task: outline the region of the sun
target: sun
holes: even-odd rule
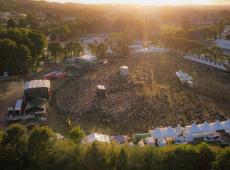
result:
[[[47,1],[58,2],[75,2],[79,3],[96,4],[131,4],[148,5],[208,5],[213,4],[219,2],[219,3],[222,1],[214,0],[49,0]]]

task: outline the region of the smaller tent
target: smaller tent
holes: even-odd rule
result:
[[[147,137],[145,140],[146,144],[149,145],[155,145],[155,141],[153,137]]]
[[[199,125],[198,126],[199,130],[200,128],[200,132],[210,132],[211,130],[211,128],[207,122],[206,120],[203,124]]]
[[[93,55],[82,55],[84,56],[79,57],[79,59],[85,61],[85,62],[94,63],[97,61],[97,57]]]
[[[221,130],[225,129],[224,128],[218,120],[216,122],[212,123],[209,124],[211,128],[211,131],[215,132],[216,131]]]
[[[139,143],[138,141],[138,146],[143,147],[146,145],[144,143],[142,139]]]
[[[110,143],[110,139],[109,136],[103,134],[93,133],[85,137],[86,143],[91,143],[95,141],[107,143]]]
[[[185,140],[187,142],[192,142],[194,139],[193,135],[189,132],[184,134]]]
[[[174,138],[178,137],[178,135],[174,129],[170,126],[169,127],[164,130],[163,129],[162,135],[163,133],[163,137],[176,137]]]
[[[221,123],[224,128],[224,130],[230,130],[230,119],[226,120],[227,121],[221,122]]]
[[[167,145],[167,143],[164,138],[161,138],[157,140],[157,144],[161,147]]]
[[[129,72],[129,68],[126,66],[121,66],[120,69],[120,75],[123,76],[127,76]]]
[[[156,139],[162,138],[163,136],[161,130],[158,128],[154,129],[151,133],[152,137]]]
[[[186,127],[190,133],[200,133],[200,129],[198,127],[194,122],[192,125]]]

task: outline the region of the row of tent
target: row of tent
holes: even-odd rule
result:
[[[216,131],[224,130],[229,132],[230,128],[230,119],[227,120],[223,122],[221,122],[217,121],[213,123],[209,123],[205,122],[201,124],[198,125],[194,123],[191,125],[183,127],[179,126],[172,128],[171,126],[163,128],[156,128],[149,133],[141,134],[137,134],[140,135],[145,136],[149,139],[154,141],[155,143],[155,139],[157,139],[159,146],[163,146],[164,143],[166,143],[164,139],[167,138],[172,138],[177,139],[181,137],[182,134],[185,137],[187,142],[192,141],[194,137],[194,135],[198,135],[201,134],[205,136],[205,134],[216,133]],[[115,141],[119,143],[124,143],[128,140],[127,136],[110,136],[102,134],[97,133],[93,133],[83,138],[83,143],[91,143],[95,141],[106,143],[110,143],[111,141]]]
[[[170,127],[170,126],[166,128],[157,128],[152,131],[150,131],[153,138],[157,139],[170,137],[174,137],[174,138],[178,137],[181,133],[183,131],[184,133],[191,134],[207,133],[214,132],[222,130],[230,130],[230,119],[227,120],[223,122],[215,121],[217,122],[212,123],[208,124],[210,123],[205,122],[202,124],[196,125],[194,122],[192,125],[183,127],[178,126],[175,128]]]

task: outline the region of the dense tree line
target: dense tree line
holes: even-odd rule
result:
[[[80,144],[81,139],[84,137],[84,132],[79,128],[75,128],[70,131],[69,136],[65,139],[58,139],[53,131],[47,127],[36,127],[30,131],[21,125],[15,124],[9,127],[5,132],[0,132],[0,166],[2,170],[23,170],[27,169],[40,170],[64,169],[69,170],[73,169],[106,170],[112,169],[115,170],[139,170],[143,169],[150,170],[170,170],[191,170],[195,169],[200,170],[226,170],[230,169],[230,148],[220,148],[203,143],[196,146],[188,145],[173,145],[161,148],[157,148],[148,146],[143,147],[135,146],[130,147],[125,145],[95,143],[91,144]]]
[[[0,59],[0,72],[6,71],[12,73],[21,73],[29,71],[35,67],[42,58],[43,51],[46,46],[47,42],[45,35],[35,30],[12,28],[6,29],[2,28],[0,32],[0,54],[1,52]]]
[[[189,39],[199,40],[205,38],[214,38],[218,36],[224,25],[230,24],[229,10],[225,8],[208,7],[193,9],[193,7],[182,7],[178,8],[160,7],[156,8],[152,7],[124,6],[96,5],[67,4],[51,3],[43,1],[23,0],[7,0],[9,1],[0,0],[0,3],[5,10],[12,10],[28,14],[30,14],[25,18],[19,20],[16,25],[18,27],[23,27],[27,26],[33,29],[37,29],[50,36],[52,41],[65,41],[72,38],[76,38],[86,33],[113,32],[124,32],[128,31],[135,38],[143,38],[161,30],[160,25],[165,24],[172,23],[176,25],[180,25],[184,28],[189,28],[186,32],[178,33],[179,35]],[[201,26],[200,21],[215,21],[212,26]],[[114,10],[118,8],[121,10]]]
[[[117,56],[125,56],[129,55],[128,45],[135,40],[152,40],[160,42],[160,45],[170,48],[177,49],[182,49],[183,52],[200,53],[204,51],[214,57],[216,53],[211,51],[211,48],[205,47],[199,42],[217,39],[223,30],[224,26],[230,22],[229,11],[224,8],[219,9],[208,7],[204,9],[182,8],[170,8],[162,7],[154,8],[131,6],[119,6],[120,10],[113,10],[116,8],[109,5],[105,6],[101,5],[62,4],[56,3],[51,3],[43,1],[21,0],[10,0],[8,1],[0,0],[0,4],[3,11],[13,11],[27,14],[27,16],[22,18],[11,18],[8,20],[5,32],[11,34],[10,37],[6,36],[3,39],[9,39],[15,42],[17,47],[15,54],[19,55],[18,50],[22,53],[27,54],[24,58],[20,60],[21,64],[14,67],[8,70],[8,68],[12,63],[8,62],[13,61],[12,58],[20,58],[13,55],[9,61],[1,62],[2,66],[0,71],[23,72],[30,70],[35,66],[41,58],[41,52],[39,55],[35,54],[40,52],[41,43],[35,40],[40,46],[34,45],[34,42],[25,40],[28,33],[36,31],[20,31],[26,28],[35,29],[49,37],[49,42],[48,49],[50,53],[56,60],[60,56],[65,58],[73,56],[79,56],[83,50],[82,46],[78,41],[79,37],[89,33],[111,33],[108,42],[104,44],[98,44],[90,46],[90,49],[101,58],[105,58],[108,47]],[[172,33],[163,30],[164,25],[173,25],[178,25],[180,29],[176,30]],[[195,23],[206,21],[216,21],[211,25],[203,26]],[[160,35],[165,38],[155,39]],[[44,37],[39,33],[43,43]],[[5,44],[14,44],[4,41]],[[33,37],[29,35],[29,40]],[[7,53],[6,58],[10,58]],[[17,41],[18,38],[23,40]],[[209,18],[213,15],[213,19]],[[64,47],[62,43],[66,43]],[[37,33],[37,38],[39,37]],[[38,47],[38,49],[33,48]]]

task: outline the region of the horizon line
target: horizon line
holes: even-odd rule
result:
[[[115,2],[99,2],[95,3],[89,2],[77,2],[65,1],[61,2],[60,0],[46,0],[44,1],[52,3],[69,4],[74,4],[91,5],[128,5],[145,6],[170,6],[174,7],[175,6],[230,6],[230,2],[226,3],[207,3],[195,4],[191,3],[185,4],[187,3],[181,4],[158,4],[150,3],[146,4],[134,3],[129,3],[125,2],[127,3]],[[34,0],[37,1],[43,1],[41,0]]]

